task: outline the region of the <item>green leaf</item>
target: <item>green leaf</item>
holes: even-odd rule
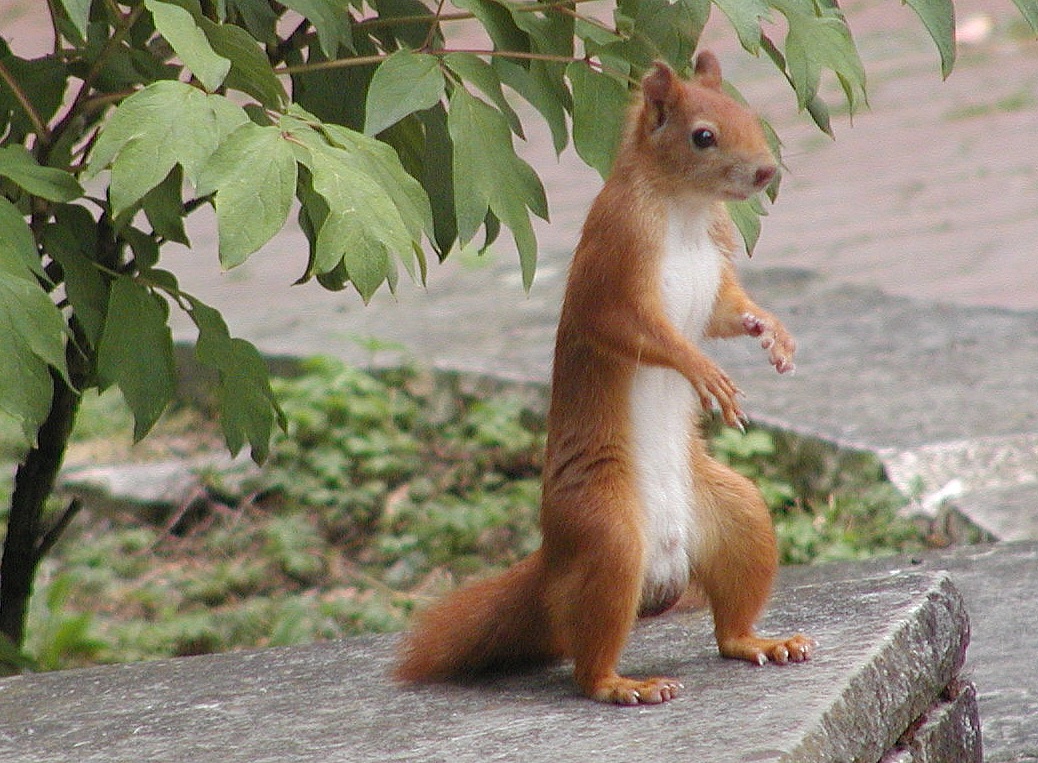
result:
[[[385,143],[340,125],[322,123],[299,107],[293,106],[280,122],[280,128],[309,150],[298,158],[307,167],[331,150],[333,161],[343,161],[376,182],[395,205],[399,219],[406,228],[411,241],[410,247],[395,250],[411,276],[424,283],[426,266],[421,244],[423,233],[432,240],[435,228],[430,201],[421,184],[404,169],[396,152]],[[301,217],[311,228],[308,237],[316,250],[317,235],[327,213],[313,204],[311,197],[304,204],[305,215]],[[316,272],[323,286],[330,282],[342,285],[338,279],[321,278],[321,274],[333,271],[314,270],[317,252],[312,252],[312,263],[304,280]],[[386,264],[386,277],[390,279],[390,287],[395,288],[395,267],[389,259]]]
[[[323,132],[332,145],[342,148],[349,154],[349,160],[359,169],[377,181],[392,199],[407,227],[413,241],[419,244],[423,232],[431,238],[433,234],[433,215],[428,198],[420,183],[403,168],[395,151],[384,143],[342,126],[329,124],[322,127]]]
[[[531,52],[530,36],[518,26],[508,5],[494,0],[455,0],[454,5],[473,14],[491,37],[496,49],[517,52]]]
[[[251,35],[264,44],[277,44],[276,33],[276,26],[278,19],[268,0],[225,0],[228,17],[236,16]]]
[[[572,85],[574,102],[573,119],[573,139],[578,155],[604,178],[608,175],[623,129],[629,97],[625,86],[612,77],[596,71],[583,62],[574,62],[567,67],[567,75]]]
[[[852,115],[865,100],[865,72],[849,30],[839,10],[818,8],[811,0],[771,0],[773,6],[786,17],[788,28],[785,44],[785,56],[789,75],[797,95],[799,108],[803,109],[816,98],[822,69],[829,69],[835,73],[843,87]]]
[[[176,165],[163,181],[147,192],[141,200],[143,210],[155,234],[169,240],[188,246],[190,245],[184,226],[184,212],[182,198],[183,172],[180,166]]]
[[[23,145],[11,145],[0,148],[0,176],[5,176],[28,193],[50,201],[65,202],[81,197],[85,192],[73,175],[57,168],[41,166]]]
[[[709,0],[638,0],[634,2],[627,0],[620,3],[621,10],[631,13],[634,24],[633,33],[636,41],[648,46],[653,59],[663,59],[680,71],[686,69],[698,42],[699,37],[709,16],[710,8]],[[635,56],[631,63],[642,63],[640,56]]]
[[[828,105],[822,99],[817,96],[813,96],[807,103],[806,108],[818,128],[831,137],[834,137]]]
[[[134,441],[139,441],[148,433],[173,397],[176,381],[172,336],[167,324],[168,307],[165,301],[145,287],[126,277],[120,277],[113,282],[104,325],[97,349],[97,371],[102,392],[113,383],[118,385],[135,418]]]
[[[952,0],[902,0],[913,9],[922,21],[937,47],[940,55],[942,76],[946,79],[950,74],[955,63],[956,53],[955,28],[955,13]]]
[[[364,133],[369,136],[377,134],[409,114],[433,107],[444,95],[445,83],[437,58],[427,54],[414,53],[402,47],[382,62],[376,70],[369,87],[366,100]]]
[[[5,198],[0,197],[0,277],[15,277],[35,282],[36,279],[48,280],[42,268],[33,235],[23,216],[13,204]]]
[[[142,271],[154,267],[159,261],[159,245],[154,237],[132,226],[124,226],[118,233],[119,239],[128,243],[134,255],[133,262],[135,269]]]
[[[545,120],[551,132],[556,153],[560,155],[569,143],[569,131],[566,120],[566,109],[564,101],[559,98],[554,88],[538,74],[502,57],[495,57],[492,63],[502,82],[514,90],[537,110]]]
[[[728,202],[727,207],[730,215],[744,242],[747,252],[751,255],[759,239],[761,228],[761,217],[768,215],[766,210],[758,197],[753,197],[745,201]]]
[[[622,41],[622,38],[615,31],[603,23],[591,18],[577,18],[575,22],[574,31],[575,35],[582,39],[595,45],[602,46]]]
[[[257,349],[248,341],[230,336],[226,324],[218,311],[185,294],[190,306],[189,314],[199,331],[196,347],[196,354],[199,362],[217,371],[219,380],[217,395],[220,411],[220,418],[225,440],[232,455],[237,455],[245,442],[249,443],[253,460],[258,464],[266,460],[275,421],[279,421],[284,429],[284,416],[271,390],[267,366]]]
[[[243,125],[229,135],[201,169],[196,186],[199,195],[216,194],[214,202],[218,220],[220,261],[224,268],[231,268],[240,264],[268,241],[284,226],[290,210],[296,186],[296,162],[293,152],[277,127],[261,127],[250,122]]]
[[[470,241],[490,210],[511,229],[519,252],[524,285],[528,289],[532,283],[536,263],[537,247],[528,209],[547,220],[547,206],[541,181],[530,166],[516,155],[507,121],[498,110],[469,94],[462,88],[456,88],[451,97],[448,126],[453,145],[453,164],[459,239],[464,243]]]
[[[53,390],[51,367],[67,379],[65,356],[66,327],[62,315],[38,282],[2,273],[0,277],[0,410],[19,423],[26,445],[35,444],[37,431],[49,412]],[[0,252],[6,242],[0,239]]]
[[[392,164],[417,187],[417,183],[403,172],[397,161],[383,163],[385,155],[369,149],[378,142],[342,127],[309,123],[314,119],[296,107],[293,114],[282,119],[281,127],[307,149],[300,158],[307,170],[300,185],[300,199],[303,205],[301,221],[312,244],[311,263],[304,280],[316,274],[323,284],[322,275],[345,270],[366,303],[384,280],[389,279],[391,287],[395,284],[395,268],[390,255],[413,256],[414,234],[421,236],[421,224],[414,219],[406,220],[398,204],[405,204],[392,177]],[[332,280],[333,285],[344,283],[340,273]]]
[[[202,166],[229,133],[250,120],[245,111],[225,97],[207,94],[182,82],[164,80],[148,86],[127,98],[115,111],[106,126],[102,129],[92,152],[87,177],[92,177],[110,164],[112,168],[110,191],[113,215],[117,216],[138,202],[149,191],[165,179],[175,165],[181,164],[188,180],[194,183]]]
[[[66,89],[68,74],[65,63],[53,56],[27,60],[9,54],[5,44],[0,44],[0,59],[21,92],[31,94],[31,101],[38,115],[47,124],[62,104]],[[35,127],[6,79],[0,79],[0,128],[5,128],[10,121],[11,134],[5,136],[5,143],[19,143],[24,135],[35,134]]]
[[[507,118],[512,132],[520,138],[524,138],[522,126],[518,116],[503,93],[501,81],[497,72],[493,67],[478,56],[470,53],[451,53],[444,57],[444,63],[459,77],[479,89]]]
[[[764,0],[713,0],[714,4],[722,11],[729,20],[736,33],[743,48],[754,55],[758,54],[761,42],[761,19],[771,21],[770,7]]]
[[[185,65],[198,79],[207,90],[214,91],[222,85],[231,67],[231,61],[214,51],[206,35],[189,12],[180,6],[158,0],[144,0],[145,7],[151,12],[157,31],[168,41]]]
[[[1038,0],[1013,0],[1018,9],[1030,27],[1033,33],[1038,34]]]
[[[352,49],[352,34],[350,25],[349,4],[343,0],[283,0],[282,4],[308,19],[316,31],[321,50],[329,60],[337,57],[340,44]]]
[[[539,53],[568,58],[574,56],[574,38],[575,22],[574,15],[561,12],[550,4],[545,4],[534,12],[529,9],[537,6],[529,6],[522,8],[515,4],[502,4],[508,9],[516,26],[529,35],[532,51]],[[563,69],[566,65],[550,61],[550,66]]]
[[[229,88],[235,89],[253,96],[263,105],[272,109],[282,109],[288,100],[284,88],[271,66],[268,57],[258,44],[256,39],[243,29],[231,24],[216,24],[202,17],[200,24],[214,50],[232,63],[224,84]]]
[[[86,209],[77,205],[58,207],[55,213],[55,221],[44,229],[43,243],[45,251],[61,265],[65,290],[69,301],[90,345],[95,348],[100,335],[109,298],[109,286],[107,278],[96,268],[97,250],[97,223]]]
[[[433,17],[432,9],[421,0],[374,0],[368,4],[375,8],[380,19],[387,24],[381,29],[371,30],[386,50],[392,50],[402,46],[417,50],[424,47],[439,49],[445,48],[442,24],[433,29],[430,37],[430,25],[427,20]],[[355,2],[356,7],[360,7],[360,2]]]
[[[441,261],[448,255],[457,238],[457,234],[452,167],[453,149],[448,131],[446,110],[441,105],[419,115],[424,128],[425,138],[423,149],[421,184],[427,191],[433,219],[433,234],[430,239]]]
[[[61,3],[73,25],[83,40],[87,39],[87,29],[89,22],[90,7],[92,0],[61,0]]]
[[[341,260],[349,277],[366,303],[386,278],[390,268],[389,251],[405,251],[410,248],[411,239],[395,205],[379,184],[367,175],[358,171],[342,158],[336,161],[334,152],[323,152],[311,168],[314,191],[323,197],[330,210],[317,235],[315,266],[318,272],[332,271]]]

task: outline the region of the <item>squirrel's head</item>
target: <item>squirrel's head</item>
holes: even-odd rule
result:
[[[665,64],[658,62],[642,81],[642,97],[637,106],[633,134],[629,136],[641,161],[649,161],[654,176],[665,181],[672,191],[702,193],[726,200],[745,199],[766,187],[776,177],[778,167],[765,138],[760,119],[751,111],[723,91],[720,64],[712,53],[703,50],[697,57],[693,79],[682,80]]]

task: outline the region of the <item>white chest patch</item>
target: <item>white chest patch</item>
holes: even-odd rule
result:
[[[651,609],[679,595],[687,588],[691,561],[698,545],[699,532],[695,522],[689,448],[699,401],[690,384],[677,371],[644,365],[636,371],[630,399],[633,434],[633,453],[645,523],[646,557],[643,590],[643,609]],[[660,286],[668,318],[684,334],[698,343],[711,314],[717,293],[724,255],[708,234],[709,214],[684,219],[673,212],[668,222],[665,251],[661,265]]]

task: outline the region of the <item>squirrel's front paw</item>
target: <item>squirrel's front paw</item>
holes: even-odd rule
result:
[[[748,335],[760,338],[762,348],[769,351],[769,360],[779,373],[793,372],[795,368],[793,357],[795,350],[795,340],[778,320],[771,316],[758,316],[751,313],[747,313],[742,316],[743,327]]]
[[[693,385],[699,396],[703,409],[709,411],[712,407],[712,400],[716,400],[723,419],[728,426],[744,429],[743,422],[747,419],[739,405],[737,397],[741,393],[729,377],[711,361],[705,360],[698,373],[694,376]]]

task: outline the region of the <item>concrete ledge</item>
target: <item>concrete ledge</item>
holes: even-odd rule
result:
[[[712,643],[710,618],[703,612],[677,613],[641,624],[633,636],[622,667],[633,674],[662,673],[679,677],[688,688],[681,697],[661,707],[624,708],[598,705],[577,696],[566,667],[464,685],[402,688],[386,679],[395,637],[364,638],[309,646],[19,677],[0,681],[0,761],[201,761],[388,761],[587,760],[605,753],[629,759],[651,749],[653,757],[712,763],[736,761],[878,761],[918,720],[940,706],[963,663],[970,628],[961,596],[944,573],[913,573],[780,588],[762,628],[765,633],[803,629],[821,643],[815,660],[805,665],[759,667],[719,659]],[[963,713],[975,717],[974,695],[960,692]],[[947,724],[938,724],[932,734],[945,739]]]
[[[952,683],[945,692],[947,696],[911,727],[892,750],[886,754],[880,763],[958,763],[962,761],[978,761],[982,759],[981,731],[977,703],[976,688],[971,684]]]
[[[962,547],[910,557],[896,557],[855,563],[786,568],[782,573],[791,584],[816,583],[823,580],[836,581],[879,575],[901,576],[906,570],[948,573],[963,597],[971,618],[971,640],[965,674],[977,687],[977,701],[983,726],[984,760],[988,763],[1038,763],[1038,671],[1030,657],[1032,636],[1038,616],[1038,543],[1029,542]]]

